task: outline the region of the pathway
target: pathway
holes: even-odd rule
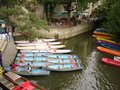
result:
[[[12,62],[14,59],[16,55],[17,51],[15,47],[16,47],[14,43],[14,40],[12,38],[9,42],[8,40],[8,43],[3,53],[3,62],[4,66],[9,66]]]

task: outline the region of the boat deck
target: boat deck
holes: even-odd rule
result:
[[[16,87],[19,86],[11,82],[5,78],[4,77],[0,79],[0,83],[2,88],[6,90],[12,90]]]

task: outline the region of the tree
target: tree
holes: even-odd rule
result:
[[[43,5],[45,14],[46,16],[46,20],[50,23],[51,23],[51,19],[53,14],[54,14],[54,10],[56,6],[56,5],[59,1],[60,0],[56,1],[58,0],[37,0],[38,3]]]
[[[41,30],[45,29],[43,30],[49,30],[49,29],[46,22],[42,20],[38,17],[36,15],[34,12],[30,12],[26,13],[21,7],[24,7],[23,3],[20,2],[25,0],[11,0],[13,1],[9,0],[1,0],[0,3],[1,1],[0,5],[1,4],[3,5],[0,10],[0,16],[2,16],[1,20],[2,19],[7,20],[5,19],[10,20],[6,22],[11,23],[15,23],[15,24],[17,27],[17,32],[18,32],[26,36],[26,37],[31,39],[36,37],[40,37],[42,36],[38,33],[39,31],[37,30],[43,29]],[[16,1],[18,4],[17,6],[15,3]],[[12,5],[13,5],[13,7],[9,6]]]
[[[113,6],[112,4],[111,9],[109,13],[108,11],[107,17],[107,21],[106,26],[109,32],[114,35],[113,38],[114,40],[119,41],[120,41],[120,10],[119,9],[120,5],[120,1],[117,1]]]

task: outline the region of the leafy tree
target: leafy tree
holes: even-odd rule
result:
[[[50,23],[51,23],[51,19],[54,13],[54,10],[59,1],[60,0],[37,0],[38,3],[43,5],[45,14],[46,16],[46,20]]]
[[[117,1],[114,5],[113,4],[109,13],[108,11],[107,17],[107,21],[106,26],[109,32],[113,34],[113,36],[114,34],[113,39],[120,42],[120,10],[119,9],[120,5],[120,1]]]
[[[38,32],[40,31],[36,31],[42,29],[46,30],[50,30],[49,29],[46,22],[42,20],[38,17],[34,14],[36,13],[30,12],[28,14],[23,11],[21,7],[23,5],[16,5],[15,3],[19,4],[23,4],[20,2],[25,0],[12,0],[14,1],[8,0],[1,0],[0,2],[1,2],[0,4],[5,5],[1,7],[0,12],[0,16],[2,17],[1,19],[7,20],[7,22],[11,23],[15,23],[17,27],[17,32],[18,32],[24,35],[28,38],[32,39],[34,36],[34,38],[37,37],[41,37],[41,36]],[[14,8],[9,6],[12,4],[13,4]],[[10,18],[13,17],[14,17],[14,20]]]

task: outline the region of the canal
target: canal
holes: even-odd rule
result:
[[[41,85],[49,90],[120,90],[120,68],[110,66],[106,65],[105,64],[101,62],[101,58],[104,57],[114,58],[112,56],[98,51],[96,49],[97,45],[95,40],[96,39],[92,37],[92,32],[88,32],[66,40],[63,40],[64,43],[68,49],[72,49],[74,54],[78,55],[80,59],[84,66],[83,70],[76,71],[70,72],[50,72],[52,73],[48,76],[31,77],[27,77],[27,78],[40,85]]]

